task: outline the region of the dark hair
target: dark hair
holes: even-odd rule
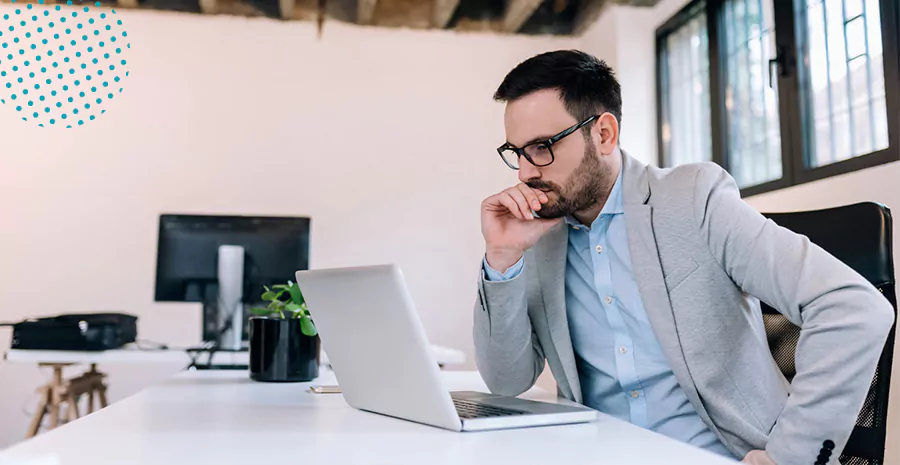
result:
[[[568,112],[578,121],[606,112],[613,114],[621,125],[621,108],[622,104],[620,85],[616,78],[612,69],[604,62],[589,54],[576,50],[561,50],[539,54],[521,63],[508,73],[494,95],[495,100],[505,102],[513,101],[536,91],[548,89],[558,89]]]

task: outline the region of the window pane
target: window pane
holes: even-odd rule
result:
[[[885,98],[880,7],[878,0],[807,0],[797,9],[801,32],[805,29],[807,41],[800,43],[801,63],[807,63],[806,69],[801,70],[801,81],[806,109],[805,127],[810,139],[806,163],[807,167],[817,167],[888,148],[888,131]]]
[[[858,15],[862,14],[862,0],[844,0],[844,7],[847,18],[853,18]]]
[[[728,164],[730,172],[740,187],[747,187],[782,178],[781,146],[777,92],[777,79],[773,78],[774,89],[769,87],[768,61],[774,57],[775,38],[772,0],[728,0],[724,5],[722,23],[725,30],[725,64],[727,73],[725,97],[728,139]]]
[[[710,105],[708,51],[708,38],[705,14],[699,14],[683,26],[666,37],[663,48],[663,114],[661,131],[663,140],[663,159],[666,166],[673,166],[678,164],[711,160]]]

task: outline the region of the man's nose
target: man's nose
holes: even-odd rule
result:
[[[524,156],[519,158],[519,164],[518,177],[521,182],[525,182],[532,179],[540,178],[540,170],[532,164]]]

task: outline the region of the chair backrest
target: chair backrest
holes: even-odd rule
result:
[[[769,213],[764,215],[779,225],[804,236],[858,272],[883,293],[897,312],[892,250],[892,223],[890,210],[882,205],[868,202],[821,210],[785,213]],[[863,465],[883,465],[884,458],[888,400],[895,328],[890,333],[880,359],[866,399],[857,419],[855,427],[839,459],[842,464]],[[762,303],[763,317],[770,349],[776,362],[788,380],[792,380],[796,372],[794,358],[800,330],[775,310]]]

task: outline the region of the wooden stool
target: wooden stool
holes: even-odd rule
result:
[[[30,438],[37,434],[42,424],[45,415],[50,414],[48,430],[52,430],[61,424],[76,420],[80,415],[78,404],[79,399],[84,395],[88,396],[87,414],[94,412],[94,395],[96,395],[101,409],[107,406],[106,389],[103,379],[106,375],[96,370],[96,364],[91,364],[90,370],[79,376],[65,381],[62,376],[62,369],[70,364],[58,364],[51,363],[39,365],[53,368],[53,376],[50,382],[37,390],[42,395],[26,437]],[[65,405],[66,411],[64,416],[60,414]]]

